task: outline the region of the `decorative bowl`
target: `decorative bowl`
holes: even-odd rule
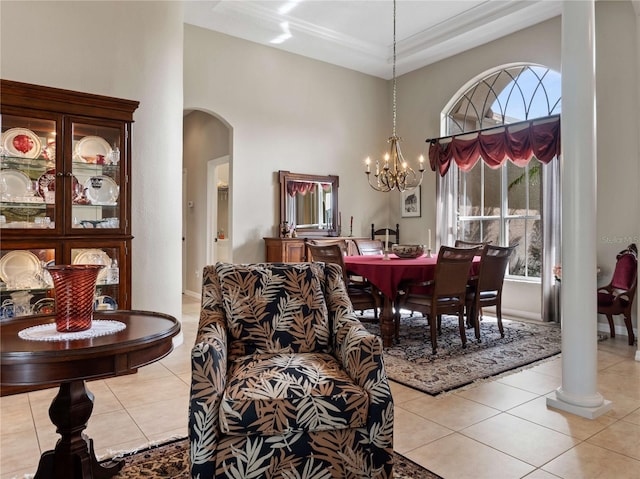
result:
[[[411,245],[394,244],[392,247],[392,252],[400,258],[417,258],[423,255],[425,250],[423,245]]]

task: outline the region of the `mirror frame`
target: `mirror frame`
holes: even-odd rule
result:
[[[336,175],[326,175],[328,176],[293,173],[285,170],[279,170],[280,196],[280,221],[278,231],[280,231],[280,227],[284,221],[292,222],[286,218],[286,212],[287,190],[286,186],[288,181],[317,182],[326,183],[330,183],[332,187],[332,223],[333,227],[331,229],[307,228],[297,232],[299,237],[312,236],[336,236],[338,231],[338,197],[339,177]]]

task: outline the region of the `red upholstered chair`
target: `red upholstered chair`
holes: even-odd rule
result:
[[[605,314],[609,322],[611,338],[615,337],[615,330],[613,320],[613,315],[623,315],[628,334],[628,345],[634,345],[634,334],[631,319],[631,312],[637,286],[637,246],[632,243],[629,247],[618,254],[616,264],[612,278],[609,284],[598,289],[597,296],[598,314]]]

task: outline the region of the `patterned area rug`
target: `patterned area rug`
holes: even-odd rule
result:
[[[187,438],[176,440],[133,453],[124,455],[125,465],[119,474],[115,475],[112,479],[190,479],[189,468],[189,444]],[[395,454],[394,471],[394,479],[443,479],[437,475],[425,469],[399,454]]]
[[[495,318],[485,316],[481,322],[481,343],[476,342],[473,329],[467,329],[467,347],[462,349],[457,316],[442,316],[442,334],[438,336],[438,347],[436,356],[431,354],[430,334],[427,319],[416,313],[411,318],[408,313],[402,315],[399,343],[385,349],[384,354],[385,365],[389,379],[432,395],[458,388],[476,381],[524,366],[560,353],[561,347],[561,330],[557,323],[538,323],[503,320],[505,337],[501,338]],[[379,334],[378,324],[363,321],[365,327],[375,334]],[[368,318],[370,312],[365,312],[364,319]]]

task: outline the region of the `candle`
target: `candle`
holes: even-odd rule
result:
[[[389,242],[389,232],[388,228],[384,231],[386,231],[385,238],[385,250],[388,250]]]
[[[430,250],[432,249],[431,234],[431,229],[428,229],[428,250]]]
[[[369,157],[367,157],[365,161],[366,165],[366,172],[369,173],[370,171],[370,161],[371,161]]]

